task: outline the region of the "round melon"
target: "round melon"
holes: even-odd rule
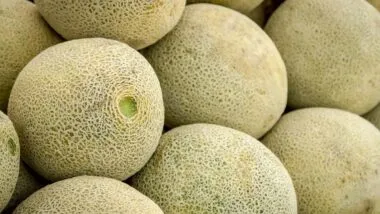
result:
[[[343,110],[327,108],[306,108],[301,110],[297,110],[284,115],[275,126],[263,139],[264,144],[279,157],[292,177],[298,198],[299,214],[375,214],[380,213],[380,132],[369,122],[357,115]]]
[[[297,214],[297,205],[295,191],[290,177],[283,165],[276,156],[258,141],[245,133],[226,127],[210,124],[192,124],[175,128],[164,134],[161,139],[157,150],[146,166],[129,180],[132,186],[154,200],[162,209],[165,214],[192,213],[215,213],[222,214],[226,213],[253,214],[268,213]]]
[[[6,115],[0,111],[0,213],[4,209],[11,198],[13,192],[15,188],[19,172],[20,152],[19,140],[16,132],[14,127],[12,123]]]
[[[75,213],[112,213],[135,214],[163,214],[162,210],[151,200],[147,197],[128,185],[120,181],[111,178],[92,176],[80,176],[63,180],[46,186],[34,193],[21,203],[12,214],[49,213],[71,214]]]
[[[361,0],[336,0],[332,1],[310,0],[286,0],[273,14],[266,25],[265,30],[273,40],[282,55],[287,68],[289,85],[288,105],[294,109],[309,107],[326,107],[342,109],[362,115],[375,107],[380,100],[380,69],[379,65],[380,53],[380,16],[378,11],[365,1]]]
[[[260,5],[263,1],[264,0],[187,0],[187,3],[209,3],[221,5],[238,11],[244,13],[248,13]]]
[[[380,0],[369,0],[367,1],[380,11]]]
[[[18,74],[27,63],[34,57],[43,50],[61,41],[59,37],[48,25],[39,14],[34,4],[25,0],[0,0],[0,21],[1,25],[0,32],[0,110],[5,111],[6,109],[11,89]]]
[[[164,109],[161,88],[154,70],[141,54],[126,44],[114,40],[99,38],[89,38],[68,41],[49,48],[38,55],[23,69],[16,81],[11,94],[8,108],[10,117],[13,121],[22,143],[22,159],[33,169],[48,180],[55,181],[80,175],[93,175],[109,177],[124,180],[142,168],[156,149],[163,129],[164,117]]]
[[[121,41],[136,49],[141,49],[154,43],[167,34],[178,22],[183,12],[187,0],[156,0],[152,1],[130,0],[109,0],[105,1],[93,0],[80,1],[62,0],[34,0],[37,6],[39,11],[48,23],[61,35],[68,40],[92,37],[102,37]]]
[[[261,136],[271,128],[279,118],[285,108],[287,97],[287,79],[285,65],[274,44],[261,28],[246,16],[231,9],[217,5],[209,4],[192,4],[187,6],[181,20],[174,30],[156,44],[146,49],[143,53],[155,69],[162,87],[165,106],[165,116],[166,124],[170,127],[196,123],[210,123],[230,127],[247,133],[257,138]]]
[[[14,210],[19,203],[20,203],[30,195],[35,192],[39,189],[43,187],[43,185],[31,170],[28,166],[26,166],[21,160],[20,162],[19,175],[17,181],[16,186],[13,193],[11,198],[5,209],[6,210],[10,212]]]
[[[380,104],[378,105],[372,110],[366,114],[364,115],[364,119],[365,118],[375,125],[380,131]]]

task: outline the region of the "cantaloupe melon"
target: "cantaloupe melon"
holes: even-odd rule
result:
[[[13,192],[15,188],[19,172],[20,152],[19,140],[16,132],[12,123],[6,115],[0,111],[0,213],[4,209],[11,198]]]
[[[164,120],[164,109],[161,88],[154,70],[141,54],[126,44],[114,40],[99,38],[91,38],[68,41],[49,48],[38,55],[23,69],[16,81],[11,94],[8,108],[10,117],[13,121],[21,139],[22,159],[39,174],[49,180],[54,181],[85,174],[109,177],[123,180],[135,173],[146,163],[156,149],[160,137],[162,133]]]
[[[369,0],[367,1],[380,11],[380,0]]]
[[[38,9],[47,22],[60,34],[68,40],[75,39],[93,37],[103,37],[118,40],[126,43],[136,49],[141,49],[154,43],[160,39],[170,31],[178,22],[183,12],[187,0],[156,0],[152,1],[130,0],[109,0],[105,1],[93,0],[80,1],[62,0],[35,0]]]
[[[372,110],[366,114],[363,116],[372,123],[380,130],[380,104],[378,105]]]
[[[44,49],[61,41],[59,37],[40,16],[34,4],[25,0],[0,0],[0,21],[1,25],[0,30],[0,110],[5,111],[11,89],[18,74],[29,61]]]
[[[229,128],[211,124],[192,124],[175,128],[164,134],[161,139],[157,150],[146,166],[128,181],[134,187],[152,199],[161,207],[165,214],[206,213],[219,213],[260,214],[264,213],[271,214],[279,213],[284,214],[297,214],[297,205],[295,191],[291,180],[286,170],[276,156],[258,141],[245,133]]]
[[[221,125],[243,131],[255,137],[260,137],[274,125],[284,110],[287,98],[287,81],[285,65],[279,53],[273,43],[260,27],[246,16],[231,9],[217,5],[209,4],[191,4],[186,6],[184,14],[181,20],[174,30],[156,44],[143,51],[145,56],[155,69],[160,81],[164,96],[166,123],[169,127],[195,123],[209,123]]]
[[[380,213],[380,131],[367,121],[356,114],[337,109],[323,108],[307,108],[291,112],[283,116],[275,126],[263,139],[263,143],[278,156],[292,177],[298,198],[299,214],[375,214]]]
[[[20,162],[19,175],[17,181],[16,186],[13,193],[11,198],[7,205],[6,209],[5,207],[6,213],[11,213],[16,207],[19,203],[20,203],[30,195],[42,187],[43,187],[43,183],[40,182],[40,181],[27,165],[25,165],[21,160]]]
[[[314,107],[326,107],[337,108],[350,111],[361,115],[367,112],[378,104],[380,100],[380,17],[379,12],[364,0],[335,0],[331,1],[311,0],[286,0],[273,14],[266,25],[265,30],[273,40],[281,53],[287,67],[289,84],[289,94],[288,105],[293,108]]]
[[[120,181],[111,178],[91,176],[79,176],[73,178],[62,180],[47,186],[34,193],[19,205],[14,212],[14,214],[32,214],[58,213],[63,214],[86,213],[112,213],[135,214],[163,214],[162,210],[151,200],[147,197],[128,185]]]
[[[231,8],[240,12],[248,14],[246,13],[248,13],[260,5],[263,1],[264,0],[187,0],[187,3],[209,3],[216,4]]]

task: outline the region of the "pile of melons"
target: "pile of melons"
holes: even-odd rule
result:
[[[0,0],[0,213],[29,214],[73,214],[77,213],[96,214],[321,214],[380,214],[380,0],[91,0]]]

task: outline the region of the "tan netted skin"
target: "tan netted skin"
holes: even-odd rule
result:
[[[380,0],[369,0],[367,1],[380,11]]]
[[[263,1],[264,0],[187,0],[187,3],[209,3],[221,5],[238,11],[246,14],[248,13],[260,5]]]
[[[380,131],[380,104],[378,105],[372,110],[366,114],[364,115],[364,119],[365,118],[375,125]]]
[[[12,195],[12,196],[5,209],[7,211],[4,213],[9,213],[14,210],[19,203],[20,203],[30,195],[42,187],[43,187],[43,185],[35,176],[27,166],[21,161],[20,162],[19,175],[17,181],[16,186]]]
[[[178,25],[164,38],[154,45],[144,50],[144,54],[153,66],[160,80],[164,96],[166,115],[166,124],[171,127],[195,123],[209,123],[221,125],[243,131],[255,137],[260,137],[272,127],[279,118],[285,108],[287,96],[287,81],[285,65],[273,43],[260,27],[246,16],[231,9],[217,5],[209,4],[191,4],[186,6],[184,14]]]
[[[13,192],[15,188],[19,172],[20,152],[19,140],[16,132],[12,123],[6,115],[0,111],[0,213],[4,209],[11,198]]]
[[[12,214],[44,214],[48,213],[71,214],[77,213],[90,214],[146,214],[163,214],[162,210],[150,199],[125,183],[111,178],[91,176],[80,176],[56,182],[41,189],[34,193],[20,204]]]
[[[103,37],[118,40],[126,43],[136,49],[141,49],[154,43],[167,34],[178,22],[183,12],[187,0],[125,0],[109,0],[105,1],[93,0],[81,0],[77,1],[65,0],[35,0],[38,9],[47,22],[60,34],[68,40],[75,39],[93,37]]]
[[[52,30],[39,14],[33,3],[25,0],[0,0],[0,21],[1,25],[0,30],[0,110],[4,111],[6,109],[10,92],[16,78],[18,74],[27,63],[34,57],[43,50],[61,41],[57,34]]]
[[[228,214],[232,213],[247,214],[297,214],[297,205],[295,191],[288,173],[277,157],[258,141],[243,132],[217,125],[207,124],[192,124],[175,128],[164,134],[161,139],[157,150],[146,166],[142,170],[132,177],[130,181],[131,185],[153,200],[161,207],[165,214],[190,214],[209,213]]]
[[[357,115],[342,110],[325,108],[307,108],[288,113],[282,117],[276,125],[263,139],[263,143],[280,158],[292,177],[297,194],[299,214],[380,214],[380,132],[369,122]]]
[[[364,0],[335,0],[331,1],[321,0],[286,0],[273,14],[266,25],[265,30],[273,40],[282,55],[288,70],[289,92],[288,105],[293,108],[314,107],[326,107],[337,108],[350,111],[361,115],[367,112],[378,104],[380,100],[380,17],[379,12]]]
[[[73,40],[49,48],[37,56],[24,68],[17,79],[11,94],[8,108],[10,117],[13,121],[21,139],[23,160],[39,174],[50,180],[54,181],[85,174],[109,177],[123,180],[135,173],[146,163],[156,149],[163,129],[164,117],[164,109],[160,85],[153,69],[141,54],[126,44],[114,40],[99,38]]]

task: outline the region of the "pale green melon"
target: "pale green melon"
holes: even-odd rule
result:
[[[19,205],[13,213],[16,214],[37,214],[56,213],[63,214],[86,213],[112,213],[135,214],[163,214],[162,210],[150,199],[133,188],[122,182],[111,178],[91,176],[80,176],[60,181],[44,187],[31,195]]]
[[[19,174],[16,185],[15,189],[10,200],[8,204],[7,203],[6,211],[10,213],[14,210],[19,203],[20,203],[30,195],[42,187],[43,187],[43,185],[30,168],[21,161],[20,160],[20,165]]]
[[[34,57],[43,50],[61,41],[60,37],[52,30],[39,14],[34,4],[25,0],[0,0],[0,21],[1,25],[0,30],[0,110],[4,111],[6,109],[10,92],[16,78],[19,73],[26,64]]]
[[[0,111],[0,212],[4,209],[11,198],[13,192],[15,188],[19,172],[20,152],[19,140],[16,132],[14,127],[12,123],[6,115]]]
[[[259,138],[275,124],[285,109],[287,98],[287,78],[285,65],[277,49],[271,40],[260,27],[246,16],[231,9],[217,5],[206,4],[191,4],[186,6],[184,14],[181,20],[174,30],[156,44],[143,51],[144,55],[153,66],[161,83],[165,106],[165,116],[166,124],[170,127],[196,123],[210,123],[230,127],[247,133],[254,137]]]
[[[118,40],[127,44],[136,49],[142,49],[156,42],[168,33],[178,22],[183,12],[187,0],[96,0],[75,1],[69,0],[35,0],[38,9],[47,22],[59,33],[67,40],[94,37],[100,37]]]
[[[289,85],[288,106],[293,108],[316,107],[326,107],[343,109],[361,115],[369,111],[380,102],[380,66],[379,62],[380,56],[380,15],[378,11],[364,0],[287,0],[273,13],[264,29],[273,40],[280,52],[285,62],[287,68]]]
[[[285,114],[274,127],[263,139],[263,143],[278,156],[291,175],[297,194],[299,210],[299,214],[380,214],[380,131],[370,123],[358,115],[338,109],[322,108],[306,108]]]
[[[154,200],[162,209],[165,214],[189,214],[208,213],[229,214],[233,213],[246,214],[280,214],[297,214],[297,207],[295,191],[291,180],[285,168],[275,155],[258,141],[245,133],[229,128],[211,124],[193,124],[174,128],[163,135],[157,150],[146,166],[139,172],[131,178],[130,182],[135,188]]]
[[[93,175],[109,177],[123,180],[140,170],[149,159],[157,147],[163,129],[164,117],[164,109],[161,88],[154,70],[142,55],[132,48],[125,44],[114,40],[99,38],[91,38],[68,41],[49,48],[38,55],[20,73],[12,90],[9,103],[9,115],[18,131],[22,146],[22,159],[36,172],[49,180],[55,181],[80,175]]]

